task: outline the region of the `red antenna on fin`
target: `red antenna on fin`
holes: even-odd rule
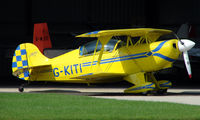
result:
[[[47,23],[36,23],[35,25],[34,23],[34,27],[33,40],[33,44],[34,44],[38,47],[41,52],[42,54],[44,50],[46,48],[52,48],[52,46],[49,34],[48,29]]]

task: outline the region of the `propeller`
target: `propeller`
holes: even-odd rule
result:
[[[191,68],[189,59],[188,54],[188,52],[187,51],[191,49],[195,44],[194,42],[188,39],[182,39],[178,41],[178,47],[180,52],[183,52],[183,56],[185,65],[189,76],[190,79],[192,76]]]

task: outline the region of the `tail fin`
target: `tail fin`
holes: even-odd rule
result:
[[[25,80],[29,80],[30,74],[31,74],[31,70],[35,68],[35,67],[48,66],[50,65],[48,61],[48,58],[44,56],[34,44],[30,43],[22,43],[24,44],[20,44],[16,49],[12,60],[12,71],[14,76],[16,76],[21,79]]]
[[[34,29],[33,38],[33,42],[39,49],[42,54],[44,52],[42,51],[46,48],[52,48],[52,46],[49,34],[48,29],[47,23],[36,23],[38,24],[34,24]]]

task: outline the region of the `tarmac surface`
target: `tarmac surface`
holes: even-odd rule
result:
[[[200,105],[200,89],[188,88],[173,88],[169,89],[167,94],[165,95],[159,95],[147,96],[140,94],[126,94],[122,91],[128,87],[122,87],[94,86],[69,86],[59,87],[51,86],[47,86],[41,85],[43,86],[33,86],[25,87],[24,92],[25,93],[54,93],[63,94],[78,95],[89,96],[99,98],[113,99],[124,100],[128,100],[147,101],[168,102],[185,104],[196,105]],[[18,92],[18,86],[8,86],[10,87],[2,86],[0,88],[0,92]]]

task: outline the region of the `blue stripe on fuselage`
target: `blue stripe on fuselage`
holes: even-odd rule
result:
[[[128,60],[142,58],[147,57],[145,54],[148,52],[143,52],[145,53],[134,54],[126,56],[119,57],[106,59],[101,60],[100,64],[103,64],[115,62]],[[83,67],[90,66],[91,66],[92,62],[85,62],[87,63],[83,63]],[[96,65],[97,63],[97,61],[93,61],[93,65]]]
[[[161,42],[153,51],[152,49],[152,52],[156,52],[160,50],[162,47],[167,41],[165,41]]]
[[[103,64],[108,63],[121,61],[133,59],[142,58],[147,56],[143,56],[148,52],[142,52],[144,53],[135,54],[124,56],[112,58],[106,59],[101,60],[101,63],[99,64]],[[83,67],[90,66],[91,66],[92,62],[85,62],[87,63],[83,63]],[[93,65],[96,65],[97,61],[93,61]],[[140,56],[143,55],[142,57]]]
[[[175,60],[166,56],[163,55],[159,53],[154,53],[153,56],[156,56],[166,60],[170,62],[174,62]]]
[[[101,60],[100,64],[103,64],[116,62],[128,60],[143,58],[147,57],[153,55],[151,56],[156,56],[166,60],[170,62],[174,62],[175,60],[166,56],[163,55],[159,53],[151,53],[154,52],[155,52],[159,51],[162,47],[167,41],[165,41],[161,42],[153,51],[152,49],[152,52],[145,52],[141,53],[133,54],[125,56],[118,57],[106,59]],[[92,62],[88,62],[82,63],[82,67],[92,66],[91,65],[91,64],[93,65],[95,65],[97,64],[97,61],[93,61],[93,63],[93,64],[92,63]],[[150,53],[152,54],[149,54]]]

